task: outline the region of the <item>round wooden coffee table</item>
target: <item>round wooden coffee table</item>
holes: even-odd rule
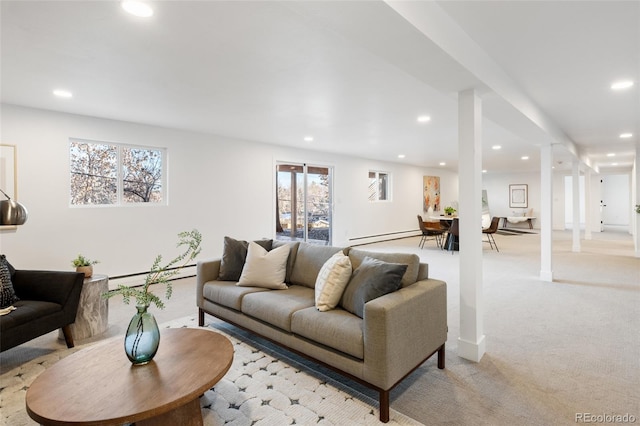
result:
[[[125,355],[122,338],[114,338],[81,350],[61,360],[46,370],[33,382],[26,394],[26,405],[29,416],[42,425],[118,425],[135,422],[136,426],[148,424],[159,425],[203,425],[199,398],[225,375],[232,363],[234,350],[231,343],[224,335],[204,329],[176,329],[162,329],[159,349],[153,360],[145,365],[132,365]]]

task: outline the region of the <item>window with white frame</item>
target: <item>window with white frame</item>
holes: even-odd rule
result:
[[[164,148],[142,147],[102,142],[79,140],[71,139],[70,144],[70,205],[122,205],[140,203],[165,204],[165,171],[166,153]]]
[[[391,201],[390,190],[391,186],[390,181],[390,174],[386,172],[378,171],[369,171],[369,178],[368,199],[373,202],[378,201]]]

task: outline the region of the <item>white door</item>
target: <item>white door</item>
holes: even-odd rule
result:
[[[603,175],[601,179],[602,187],[601,195],[602,209],[602,214],[601,218],[603,226],[613,226],[628,227],[630,222],[630,188],[629,175]]]

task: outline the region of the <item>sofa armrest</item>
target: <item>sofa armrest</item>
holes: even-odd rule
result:
[[[196,305],[200,306],[203,299],[203,289],[205,282],[218,280],[221,261],[221,259],[208,259],[208,260],[197,261],[196,280]]]
[[[419,267],[419,271],[417,281],[425,280],[429,279],[429,265],[426,263],[420,263]]]
[[[367,380],[383,389],[388,389],[392,386],[444,344],[447,339],[447,300],[446,283],[439,280],[430,279],[419,281],[397,291],[375,299],[365,304],[363,327],[364,342],[365,375]]]

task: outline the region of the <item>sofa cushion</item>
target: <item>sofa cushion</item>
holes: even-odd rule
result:
[[[414,283],[417,281],[420,265],[420,259],[418,255],[406,253],[390,253],[374,252],[357,249],[352,248],[348,253],[354,270],[358,268],[363,260],[366,256],[386,262],[393,263],[404,264],[408,266],[403,276],[401,282],[403,288]]]
[[[332,348],[339,351],[360,359],[364,359],[363,321],[362,319],[342,309],[336,309],[326,312],[321,312],[313,308],[308,308],[297,311],[293,315],[291,328],[293,333]]]
[[[401,287],[401,281],[402,277],[406,271],[408,265],[384,262],[367,256],[363,260],[358,268],[354,270],[353,274],[345,290],[341,299],[340,304],[344,309],[362,318],[364,315],[364,305],[369,301],[397,290]]]
[[[228,281],[211,281],[204,284],[203,289],[203,297],[208,300],[217,304],[239,311],[241,310],[241,303],[244,296],[251,293],[270,291],[264,288],[254,287],[239,287],[235,285],[236,283]]]
[[[243,313],[291,333],[291,320],[292,316],[296,311],[314,306],[314,290],[306,287],[294,285],[285,290],[271,291],[248,294],[242,298],[241,309]]]
[[[300,243],[296,242],[277,240],[273,240],[272,245],[272,249],[274,249],[285,245],[290,248],[289,256],[287,262],[287,269],[285,281],[287,283],[291,283],[291,275],[296,258],[298,248]]]
[[[327,260],[320,270],[315,285],[315,304],[317,309],[324,312],[335,308],[339,302],[344,290],[350,279],[352,271],[351,263],[348,256],[344,255],[343,251],[340,251]]]
[[[43,301],[21,300],[14,303],[16,309],[9,314],[2,317],[2,321],[0,321],[0,333],[10,329],[32,323],[37,327],[38,325],[36,320],[46,317],[53,314],[58,314],[62,312],[62,306],[56,303]]]
[[[320,270],[327,260],[343,249],[339,247],[324,246],[307,243],[301,243],[298,248],[295,262],[291,276],[291,284],[300,285],[311,288],[314,288],[317,277]]]
[[[248,248],[248,252],[244,266],[237,286],[247,286],[260,287],[272,289],[286,289],[287,285],[285,284],[286,268],[289,251],[289,247],[285,246],[279,247],[270,251],[266,250],[255,242],[250,242]]]
[[[225,281],[238,281],[242,272],[245,261],[247,255],[248,245],[247,241],[238,240],[225,236],[224,241],[223,254],[221,260],[220,270],[218,279]],[[257,243],[268,251],[272,249],[272,240],[258,240]]]
[[[6,259],[5,255],[0,255],[0,308],[4,308],[10,306],[18,300],[18,297],[16,296],[11,277],[12,273],[11,272],[10,267]]]

